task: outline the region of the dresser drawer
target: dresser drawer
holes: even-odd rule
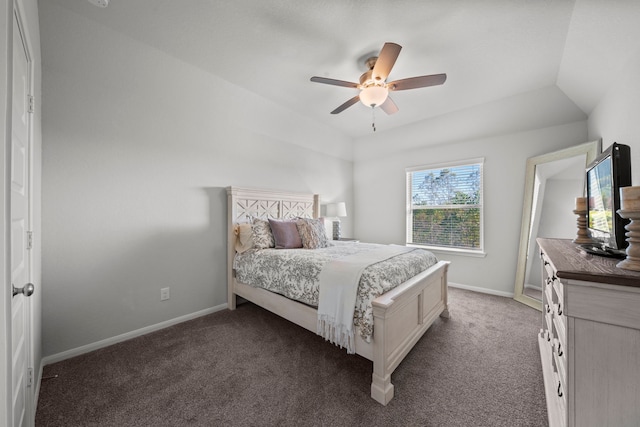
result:
[[[556,296],[557,296],[557,300],[561,302],[563,301],[564,293],[564,286],[560,279],[556,278],[556,279],[552,280],[552,287]]]
[[[552,314],[548,314],[543,317],[544,321],[543,322],[543,326],[544,330],[549,332],[550,337],[553,337],[553,328],[554,330],[553,321],[553,316]]]
[[[566,326],[564,320],[558,316],[553,316],[552,320],[553,324],[554,338],[558,338],[561,353],[565,353],[567,348],[566,343],[567,345],[566,336]]]
[[[554,300],[554,292],[551,286],[545,286],[544,293],[544,295],[545,303],[549,304],[552,308],[553,310],[553,305],[557,302],[555,301]]]
[[[543,308],[543,314],[548,314],[552,313],[554,309],[552,306],[552,304],[545,302]]]
[[[562,384],[562,389],[566,390],[565,386],[567,382],[567,369],[566,356],[562,345],[558,339],[554,338],[552,342],[552,350],[554,359],[554,363],[556,371],[559,375],[559,378]]]
[[[566,410],[566,401],[567,399],[565,389],[564,380],[562,380],[559,373],[555,371],[554,376],[555,392],[555,396],[557,399],[559,404],[562,408],[564,413]]]
[[[547,403],[547,410],[550,427],[566,427],[566,408],[567,402],[564,390],[564,385],[561,381],[557,369],[552,346],[547,340],[547,333],[541,333],[538,338],[545,392]]]
[[[541,260],[544,267],[547,273],[548,277],[555,277],[555,272],[550,262],[544,253],[541,253]]]

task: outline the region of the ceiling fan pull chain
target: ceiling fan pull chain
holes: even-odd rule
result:
[[[375,121],[375,106],[373,105],[371,106],[372,110],[372,126],[373,132],[376,132]]]

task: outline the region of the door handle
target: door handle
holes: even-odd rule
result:
[[[27,283],[24,287],[20,288],[16,288],[12,283],[12,293],[14,298],[17,294],[18,294],[22,293],[25,297],[29,297],[30,296],[34,293],[35,287],[32,283]]]

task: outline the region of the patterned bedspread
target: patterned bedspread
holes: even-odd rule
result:
[[[242,254],[236,254],[234,265],[237,280],[242,283],[274,292],[303,303],[317,307],[319,298],[318,277],[323,265],[332,259],[372,249],[381,246],[377,244],[338,242],[334,245],[326,248],[314,249],[269,249],[251,250]],[[359,283],[354,316],[354,325],[359,328],[361,337],[369,342],[373,333],[373,322],[372,301],[382,294],[390,290],[437,263],[435,255],[423,249],[416,249],[409,252],[369,266],[364,270]]]

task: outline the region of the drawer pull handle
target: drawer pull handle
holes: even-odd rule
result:
[[[558,342],[557,350],[558,354],[558,356],[562,356],[563,355],[563,351],[561,347],[561,343],[559,342]]]
[[[551,309],[549,305],[550,304],[545,304],[547,314],[548,313],[552,312],[551,311]]]
[[[560,302],[558,305],[558,315],[562,315],[563,311],[562,309],[562,305]]]
[[[560,382],[558,383],[557,394],[560,398],[561,397],[563,396],[561,384]]]

